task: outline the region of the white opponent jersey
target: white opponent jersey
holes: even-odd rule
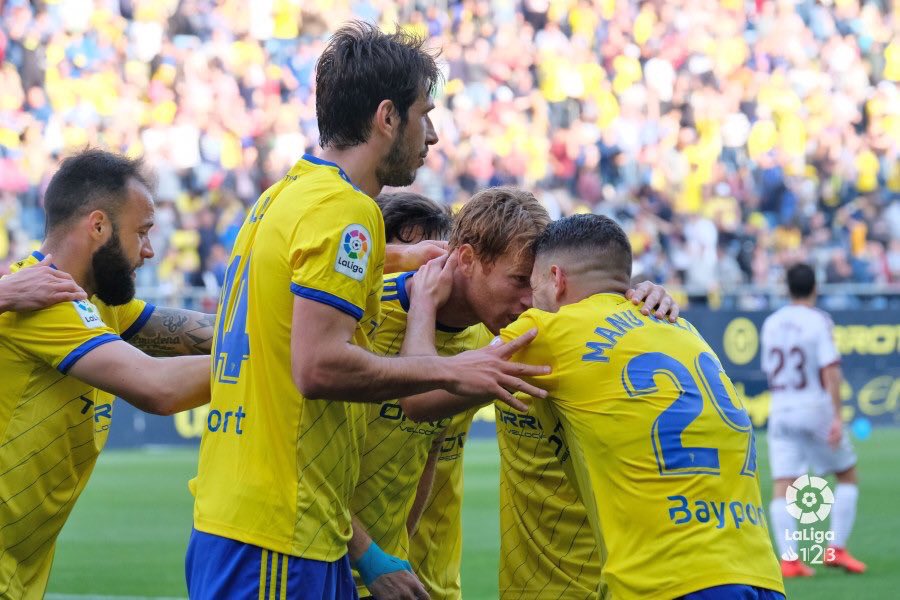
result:
[[[761,366],[767,376],[771,393],[771,412],[805,408],[826,408],[831,402],[822,380],[821,371],[826,367],[840,362],[840,356],[833,341],[833,322],[826,312],[814,308],[793,304],[780,309],[768,317],[763,324],[761,335]]]

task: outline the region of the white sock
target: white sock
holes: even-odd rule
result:
[[[845,548],[853,527],[855,520],[858,496],[858,486],[854,484],[838,484],[835,489],[834,502],[831,512],[831,528],[834,532],[835,537],[833,545],[841,548]]]
[[[770,506],[770,516],[772,527],[772,532],[778,551],[779,557],[781,558],[786,555],[794,557],[797,556],[796,542],[791,539],[786,539],[785,531],[789,532],[787,538],[796,528],[796,519],[789,514],[786,509],[787,503],[786,498],[776,498],[771,501]]]

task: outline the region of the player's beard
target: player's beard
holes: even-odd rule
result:
[[[126,304],[135,297],[135,283],[131,275],[136,267],[131,265],[123,250],[117,231],[114,227],[112,237],[92,255],[92,266],[94,277],[97,297],[109,306],[116,306]]]
[[[405,135],[406,123],[400,126],[397,137],[392,144],[387,155],[376,169],[376,177],[380,186],[404,187],[412,184],[415,179],[418,165],[419,155],[415,148],[411,148],[406,145]]]

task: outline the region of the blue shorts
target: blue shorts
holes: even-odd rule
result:
[[[226,538],[194,530],[191,534],[185,562],[185,572],[190,600],[205,600],[274,598],[278,600],[358,600],[348,555],[332,563],[286,555]]]
[[[676,600],[785,600],[784,594],[764,588],[745,585],[735,585],[723,585],[705,589],[690,593],[681,597]]]

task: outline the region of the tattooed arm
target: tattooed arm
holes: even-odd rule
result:
[[[182,309],[157,307],[147,322],[128,342],[148,355],[156,357],[168,357],[210,353],[214,329],[215,315]]]

